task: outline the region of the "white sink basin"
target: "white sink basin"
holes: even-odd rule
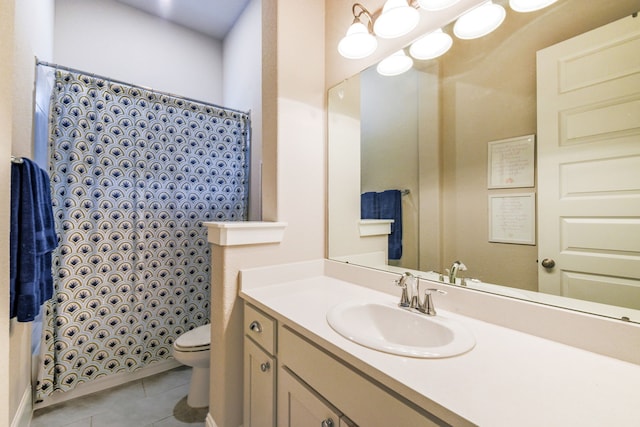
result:
[[[440,315],[430,316],[406,310],[395,306],[376,303],[342,303],[329,310],[327,314],[327,321],[334,330],[346,338],[361,345],[377,350],[398,355],[420,358],[441,358],[455,356],[471,350],[475,345],[475,340],[472,334],[461,324],[453,320]]]

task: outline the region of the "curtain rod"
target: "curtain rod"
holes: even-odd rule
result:
[[[112,83],[124,85],[148,91],[160,95],[171,96],[171,97],[183,99],[190,102],[201,104],[203,105],[234,112],[244,114],[250,117],[250,111],[243,111],[231,108],[221,106],[211,103],[164,91],[156,90],[152,88],[123,81],[107,77],[70,67],[43,61],[36,59],[36,65],[44,66],[58,70],[62,70],[81,74],[108,81]]]

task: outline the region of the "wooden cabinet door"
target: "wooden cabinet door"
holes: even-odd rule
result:
[[[244,427],[275,427],[275,399],[276,395],[275,380],[275,359],[262,349],[249,338],[244,337]]]
[[[338,427],[342,425],[341,420],[341,414],[325,400],[319,395],[291,374],[287,368],[281,368],[278,373],[278,427]]]

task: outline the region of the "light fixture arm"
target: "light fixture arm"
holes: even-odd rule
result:
[[[352,12],[354,16],[353,24],[358,22],[363,23],[361,17],[363,14],[367,19],[366,25],[369,32],[373,34],[373,21],[371,13],[360,3],[354,3],[352,7]],[[359,11],[355,10],[358,8],[360,9]]]

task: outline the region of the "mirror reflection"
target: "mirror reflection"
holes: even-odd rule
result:
[[[495,32],[476,40],[455,39],[448,53],[431,61],[415,61],[412,70],[394,77],[382,76],[372,67],[329,90],[329,258],[401,272],[408,270],[435,280],[450,281],[446,270],[458,269],[456,284],[517,297],[640,322],[640,229],[638,220],[640,185],[640,77],[638,73],[639,18],[631,18],[638,1],[594,1],[564,0],[535,13],[517,13],[508,9],[504,23]],[[393,223],[367,210],[373,195],[379,199],[387,189],[400,192],[401,216]],[[387,244],[388,234],[401,227],[401,255]],[[620,20],[628,22],[619,30],[612,27]],[[582,151],[568,152],[578,146]],[[452,34],[450,25],[443,30]]]

